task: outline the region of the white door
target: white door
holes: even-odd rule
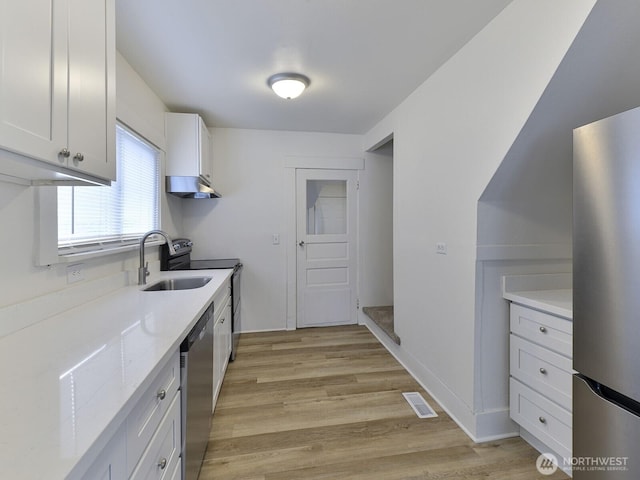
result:
[[[357,171],[351,170],[297,169],[296,175],[297,281],[297,327],[303,327],[356,324],[356,195]]]

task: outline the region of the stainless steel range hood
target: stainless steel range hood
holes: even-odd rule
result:
[[[221,197],[220,193],[216,191],[213,187],[209,185],[202,178],[195,176],[166,176],[166,192],[184,198],[217,198]]]

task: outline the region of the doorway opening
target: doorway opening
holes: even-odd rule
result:
[[[400,338],[397,333],[394,312],[393,251],[393,164],[394,140],[392,134],[367,152],[365,173],[366,177],[366,191],[361,191],[361,254],[360,259],[362,275],[360,294],[362,312],[394,342],[400,345]]]

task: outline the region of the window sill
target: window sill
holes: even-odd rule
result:
[[[129,244],[116,246],[81,252],[63,253],[58,254],[58,263],[73,263],[79,261],[96,258],[139,250],[139,243],[132,244]],[[166,242],[160,240],[149,241],[145,242],[145,248],[148,247],[158,246]]]

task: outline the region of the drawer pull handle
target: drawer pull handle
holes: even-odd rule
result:
[[[164,400],[166,396],[166,391],[163,389],[157,393],[157,398],[161,400]]]
[[[547,374],[547,370],[546,369],[541,367],[539,370],[541,374],[545,375]]]
[[[546,333],[547,331],[546,327],[542,326],[540,326],[539,329],[541,333]]]
[[[545,423],[547,422],[545,417],[540,416],[539,418],[539,422],[543,424],[547,424]]]
[[[162,457],[158,463],[158,467],[162,470],[163,470],[166,468],[167,464],[167,459]]]

